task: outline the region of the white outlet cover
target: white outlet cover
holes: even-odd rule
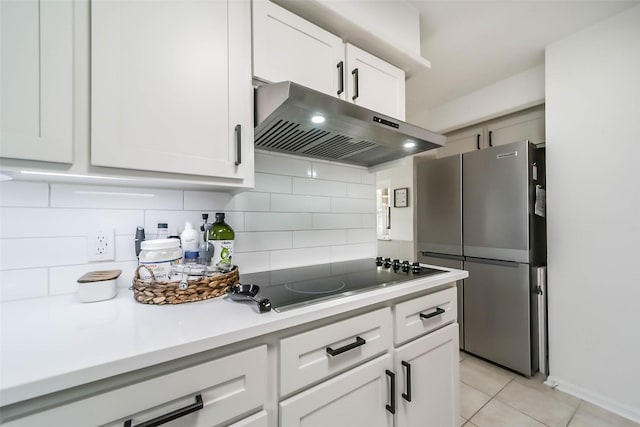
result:
[[[87,261],[111,261],[115,260],[115,230],[112,228],[101,228],[93,231],[87,235]]]

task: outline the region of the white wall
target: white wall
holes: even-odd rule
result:
[[[637,269],[640,252],[640,179],[637,172],[640,161],[640,5],[549,46],[546,51],[546,115],[548,210],[548,273],[550,380],[557,382],[559,388],[640,422],[640,333],[640,282]]]
[[[256,153],[256,189],[233,196],[225,193],[152,188],[108,187],[32,182],[0,182],[0,301],[47,296],[77,292],[76,280],[87,271],[110,269],[123,269],[118,286],[129,287],[137,264],[134,248],[134,234],[137,226],[144,226],[149,238],[153,238],[158,222],[168,222],[170,234],[181,231],[186,220],[199,226],[202,213],[209,213],[209,220],[213,221],[215,211],[227,212],[227,222],[236,230],[235,262],[244,273],[376,256],[375,175],[362,168],[286,156]],[[87,235],[97,228],[115,229],[115,262],[87,263]]]
[[[498,117],[544,103],[545,96],[544,65],[540,65],[453,100],[428,111],[419,112],[408,115],[407,121],[417,124],[433,131],[445,133],[450,131]],[[407,84],[407,89],[411,91],[411,79]]]
[[[390,234],[391,242],[385,241],[379,241],[378,246],[378,254],[385,257],[400,258],[407,260],[413,260],[415,257],[413,253],[414,215],[414,211],[413,206],[415,202],[413,171],[413,158],[405,158],[395,167],[376,172],[376,187],[380,189],[385,188],[390,188],[393,195],[393,190],[399,188],[408,188],[408,207],[398,208],[392,206],[391,211],[391,225]]]

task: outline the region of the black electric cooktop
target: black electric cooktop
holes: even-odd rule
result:
[[[259,285],[260,289],[256,299],[268,298],[274,310],[280,312],[323,301],[351,295],[361,292],[389,286],[426,276],[448,272],[443,270],[420,266],[416,263],[402,262],[398,260],[368,258],[364,259],[263,272],[246,274],[241,274],[240,283]]]

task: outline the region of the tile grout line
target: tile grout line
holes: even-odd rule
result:
[[[566,425],[567,427],[570,426],[571,423],[583,402],[583,401],[581,398],[580,401],[578,405],[577,405],[570,418]]]

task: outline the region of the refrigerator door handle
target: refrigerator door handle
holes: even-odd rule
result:
[[[520,263],[513,261],[509,261],[499,260],[480,258],[470,257],[466,257],[466,261],[469,262],[494,265],[508,267],[517,267]]]
[[[445,254],[432,252],[425,251],[421,251],[421,255],[428,257],[431,257],[445,259],[459,261],[464,261],[466,257],[462,256]]]

